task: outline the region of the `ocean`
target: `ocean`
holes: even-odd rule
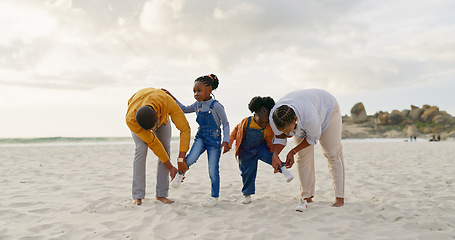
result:
[[[0,138],[0,148],[4,148],[16,146],[32,146],[36,145],[39,146],[41,145],[66,146],[74,145],[72,146],[83,145],[134,145],[134,140],[130,137],[45,137],[41,138]],[[369,138],[357,139],[351,138],[353,139],[342,139],[342,142],[346,143],[353,142],[413,142],[406,138]],[[171,143],[179,143],[179,137],[174,135],[171,139]],[[428,142],[428,139],[421,138],[417,138],[417,142]],[[449,138],[445,141],[455,141],[455,137],[453,138]],[[191,143],[194,138],[195,137],[191,137]]]
[[[134,143],[131,137],[45,137],[43,138],[0,138],[0,146],[25,145],[85,145],[113,144],[134,144]],[[179,137],[172,137],[171,140],[173,142],[179,140]]]

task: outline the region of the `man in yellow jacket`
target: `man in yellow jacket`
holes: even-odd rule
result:
[[[169,157],[170,153],[171,127],[169,120],[169,115],[176,127],[180,132],[180,150],[177,162],[181,165],[189,148],[190,140],[190,128],[182,110],[174,100],[164,91],[160,89],[149,88],[138,90],[128,101],[128,110],[126,116],[126,122],[129,128],[132,132],[132,136],[136,146],[133,168],[133,181],[132,188],[133,204],[140,205],[145,196],[146,182],[146,176],[145,172],[147,151],[149,147],[159,159],[157,167],[156,199],[168,204],[173,203],[168,197],[169,183],[169,176],[174,179],[177,170],[172,164]]]

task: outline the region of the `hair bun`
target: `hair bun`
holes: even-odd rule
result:
[[[261,109],[265,109],[268,111],[269,111],[274,107],[275,103],[272,97],[265,97],[255,96],[255,97],[251,99],[250,104],[249,102],[248,107],[251,112],[255,112],[261,110]]]
[[[212,80],[212,82],[211,86],[214,91],[218,86],[219,84],[219,80],[215,74],[211,74],[209,75]]]

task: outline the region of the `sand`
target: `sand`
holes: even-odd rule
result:
[[[221,178],[220,203],[214,208],[206,208],[201,205],[210,195],[210,182],[207,171],[207,159],[205,155],[190,169],[184,182],[179,189],[170,189],[169,196],[176,202],[170,206],[154,200],[155,180],[155,158],[150,152],[147,165],[148,178],[147,195],[142,206],[131,206],[132,165],[134,146],[132,142],[114,143],[0,145],[0,239],[451,239],[455,239],[455,141],[435,142],[369,141],[343,141],[346,165],[346,205],[340,208],[330,207],[334,197],[326,159],[322,156],[320,147],[316,146],[316,195],[307,212],[295,212],[299,196],[299,181],[294,167],[290,171],[297,177],[288,184],[280,174],[272,174],[272,168],[260,162],[253,201],[249,206],[241,204],[241,177],[232,151],[221,158]],[[172,152],[175,157],[179,143],[172,143]]]

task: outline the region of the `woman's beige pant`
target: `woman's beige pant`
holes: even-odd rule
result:
[[[345,170],[343,157],[341,140],[342,120],[338,103],[336,103],[331,117],[329,126],[321,135],[319,142],[321,144],[324,155],[328,160],[328,167],[332,177],[332,182],[335,192],[335,197],[340,198],[344,198],[345,174]],[[301,198],[309,198],[314,196],[315,188],[315,178],[314,155],[314,145],[311,145],[296,153],[296,163],[300,182]],[[296,145],[302,142],[304,138],[293,137]]]

